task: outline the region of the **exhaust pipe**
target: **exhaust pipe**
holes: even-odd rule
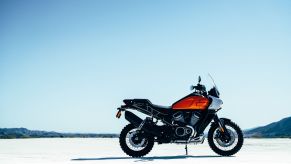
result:
[[[155,136],[159,136],[159,137],[161,136],[161,132],[158,130],[159,128],[157,125],[153,124],[154,123],[150,120],[143,120],[137,116],[133,113],[128,111],[125,111],[125,119],[135,126],[136,128],[140,128],[146,132]]]

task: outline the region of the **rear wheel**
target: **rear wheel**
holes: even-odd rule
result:
[[[217,124],[210,127],[208,134],[208,141],[209,145],[214,152],[220,155],[225,156],[230,156],[238,152],[241,148],[243,144],[243,134],[240,128],[234,123],[230,121],[225,121],[224,124],[226,128],[229,135],[229,136],[226,137],[220,130],[218,125]]]
[[[149,153],[153,147],[154,145],[154,137],[147,134],[142,130],[139,130],[132,125],[133,124],[127,124],[129,125],[125,126],[121,132],[119,139],[119,142],[122,149],[127,155],[134,157],[141,157]]]

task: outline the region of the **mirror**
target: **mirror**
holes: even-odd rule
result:
[[[198,79],[198,83],[202,82],[201,81],[201,77],[199,75]]]
[[[191,91],[196,87],[192,85],[191,84],[190,89]]]

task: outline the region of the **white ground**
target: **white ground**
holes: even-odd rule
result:
[[[12,164],[55,163],[85,164],[98,163],[142,163],[146,162],[151,163],[167,163],[184,164],[188,163],[205,164],[209,163],[216,164],[239,164],[244,163],[269,164],[291,164],[291,139],[246,139],[243,148],[234,157],[219,157],[208,147],[207,140],[201,145],[189,145],[189,156],[185,156],[184,146],[173,144],[159,145],[155,144],[154,148],[146,157],[133,159],[123,153],[119,146],[118,139],[80,139],[73,138],[71,139],[8,139],[10,140],[0,139],[0,164]]]

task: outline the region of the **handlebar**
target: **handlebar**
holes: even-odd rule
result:
[[[196,85],[198,86],[192,86],[192,89],[199,90],[197,91],[202,91],[206,92],[206,87],[204,85],[198,84]]]
[[[204,85],[198,84],[195,86],[191,86],[192,91],[194,88],[195,90],[195,92],[203,95],[207,94],[206,89],[206,87]]]

